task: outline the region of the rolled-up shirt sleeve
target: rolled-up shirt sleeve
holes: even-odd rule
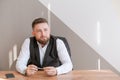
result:
[[[29,50],[29,46],[30,40],[28,37],[27,39],[25,39],[24,43],[22,45],[19,56],[18,56],[16,64],[16,70],[22,74],[25,74],[25,71],[27,67],[27,63],[30,56]]]
[[[56,43],[57,41],[57,46],[58,56],[62,64],[61,66],[57,67],[56,66],[57,71],[57,75],[66,73],[72,70],[73,66],[72,62],[66,47],[63,41],[59,39],[57,39]]]

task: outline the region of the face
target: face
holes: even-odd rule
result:
[[[39,23],[34,26],[32,34],[34,35],[36,39],[40,44],[45,45],[48,41],[50,38],[50,28],[47,23]]]

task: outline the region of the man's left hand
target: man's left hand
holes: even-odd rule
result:
[[[57,71],[55,67],[44,67],[44,70],[46,74],[50,76],[54,76],[57,75]]]

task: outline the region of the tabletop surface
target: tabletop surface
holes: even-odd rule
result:
[[[70,72],[65,74],[54,76],[48,76],[43,72],[45,71],[39,71],[34,74],[35,75],[30,76],[26,76],[22,75],[19,73],[15,71],[0,71],[0,80],[120,80],[120,77],[116,74],[110,70],[99,70],[101,71],[97,70],[74,70]],[[13,73],[15,77],[16,78],[11,78],[7,79],[5,75],[5,74],[9,74],[7,73]]]

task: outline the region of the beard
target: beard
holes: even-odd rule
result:
[[[49,40],[49,38],[42,38],[44,39],[39,39],[38,42],[43,45],[45,45]]]

